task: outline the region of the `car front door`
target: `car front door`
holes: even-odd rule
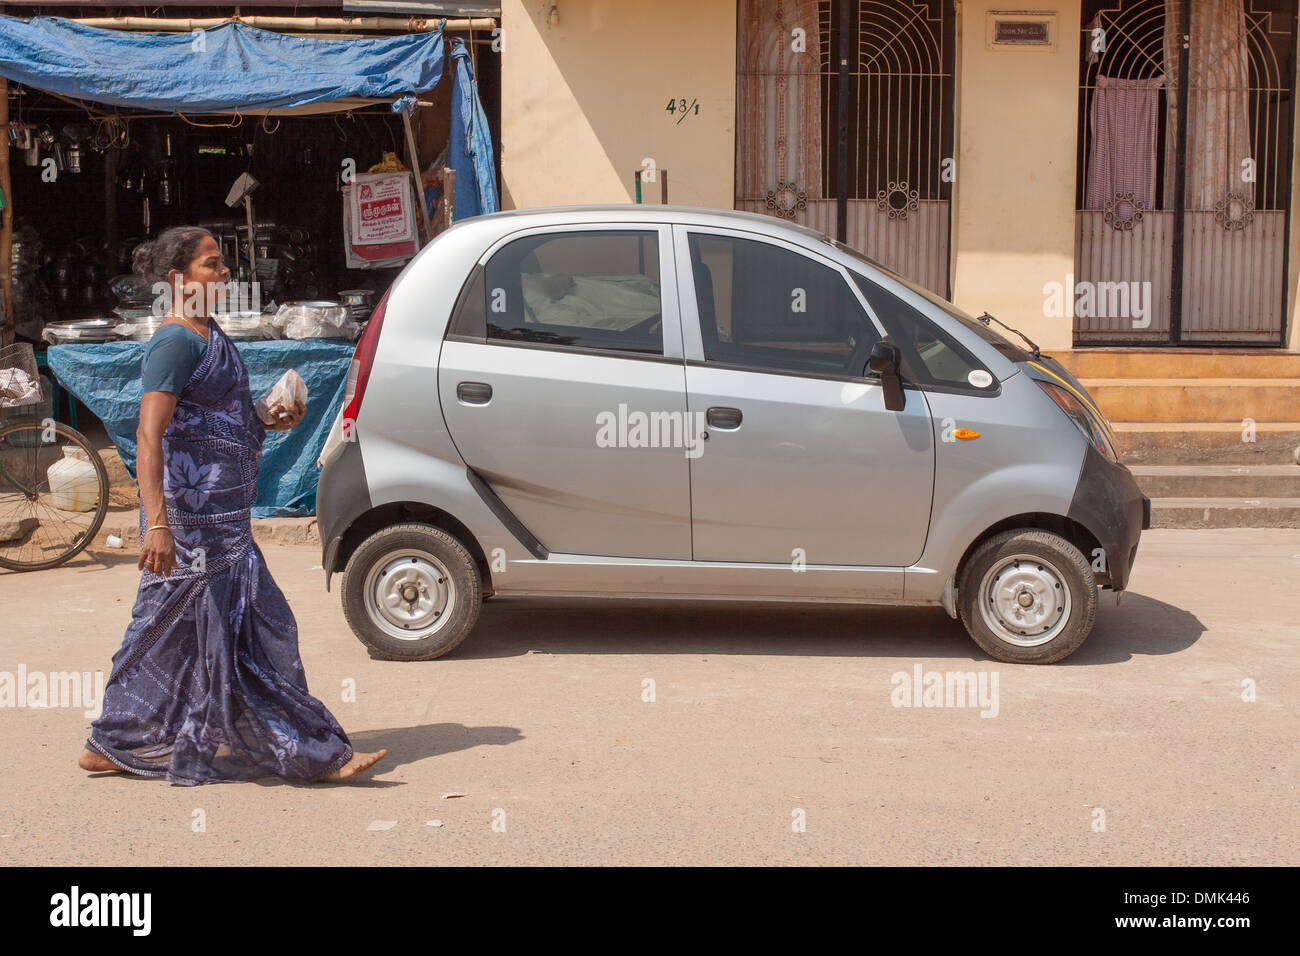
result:
[[[788,242],[740,231],[674,226],[674,239],[681,284],[688,407],[695,414],[703,414],[708,435],[700,455],[690,461],[694,560],[792,564],[795,570],[828,565],[900,569],[917,561],[924,549],[932,498],[935,452],[930,414],[923,392],[907,387],[903,411],[886,410],[880,380],[864,376],[870,348],[882,335],[841,266]],[[897,597],[902,575],[891,575],[886,589]]]
[[[690,559],[689,465],[684,441],[672,445],[673,429],[686,423],[685,386],[670,227],[583,225],[526,230],[498,242],[481,258],[462,295],[441,352],[438,381],[442,410],[455,445],[467,464],[538,541],[551,552],[637,558]]]

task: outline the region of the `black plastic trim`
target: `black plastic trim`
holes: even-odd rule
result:
[[[1089,443],[1067,517],[1089,529],[1105,552],[1111,588],[1117,592],[1125,590],[1142,530],[1149,525],[1150,504],[1128,469],[1109,460]]]
[[[520,543],[535,557],[540,560],[548,560],[550,552],[509,509],[485,480],[472,469],[467,467],[467,474],[469,482],[484,503]]]
[[[446,339],[502,347],[531,349],[552,352],[561,352],[590,355],[599,357],[665,363],[682,364],[683,360],[679,358],[666,356],[661,353],[656,354],[588,347],[559,345],[548,343],[517,341],[490,338],[485,341],[475,338],[458,335],[447,335]]]
[[[880,384],[880,375],[874,374],[857,376],[845,373],[819,373],[808,371],[785,370],[687,358],[684,363],[689,367],[708,368],[829,381],[859,383]],[[996,387],[979,390],[971,390],[947,386],[927,385],[920,385],[904,379],[902,383],[905,390],[918,391],[930,393],[957,394],[973,397],[996,398],[1002,394],[1002,384],[995,378]]]
[[[485,268],[477,263],[465,282],[453,308],[451,320],[448,324],[446,338],[479,342],[486,342],[486,319]]]

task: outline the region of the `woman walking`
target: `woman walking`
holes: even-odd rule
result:
[[[142,364],[143,392],[137,436],[142,580],[123,644],[114,656],[102,710],[78,762],[87,771],[122,770],[186,785],[274,776],[298,782],[343,780],[368,769],[387,753],[354,753],[347,735],[324,705],[308,693],[293,615],[250,533],[264,430],[294,427],[305,413],[305,407],[272,407],[268,425],[256,413],[245,368],[233,343],[208,314],[230,278],[214,236],[199,227],[170,228],[135,251],[134,268],[152,282],[166,281],[171,296],[168,315],[149,343]]]

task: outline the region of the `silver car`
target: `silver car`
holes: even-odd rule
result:
[[[1078,381],[1034,345],[987,314],[977,319],[820,233],[765,216],[692,207],[613,205],[513,211],[469,219],[444,232],[412,260],[384,295],[357,346],[343,408],[324,458],[316,502],[326,578],[342,571],[342,607],[358,638],[384,658],[421,661],[445,654],[468,637],[488,596],[585,596],[941,606],[995,659],[1024,663],[1056,662],[1078,649],[1093,627],[1098,587],[1123,592],[1151,506],[1117,456],[1112,428]]]

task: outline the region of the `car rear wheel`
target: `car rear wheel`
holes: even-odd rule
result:
[[[979,546],[962,567],[959,583],[959,604],[961,620],[975,642],[993,658],[1011,663],[1052,663],[1067,657],[1081,646],[1091,632],[1095,618],[1097,594],[1092,568],[1078,548],[1057,534],[1033,529],[1019,529],[996,535]]]
[[[346,620],[362,643],[383,657],[395,660],[427,660],[443,656],[461,643],[475,626],[481,601],[481,578],[473,557],[459,541],[442,530],[424,524],[408,523],[385,528],[363,541],[350,558],[343,575],[342,600]]]

